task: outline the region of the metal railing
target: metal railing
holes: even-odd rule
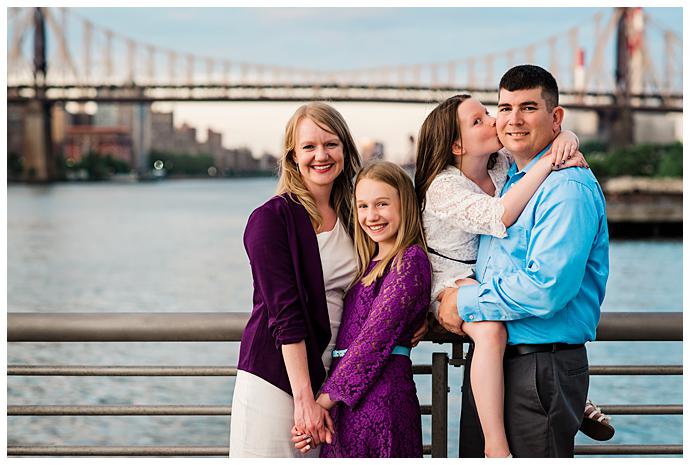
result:
[[[230,313],[9,313],[8,318],[8,342],[166,342],[177,341],[218,342],[239,341],[249,314]],[[448,448],[448,366],[464,365],[463,343],[467,340],[436,327],[424,339],[429,341],[452,344],[452,357],[443,352],[432,353],[431,365],[414,365],[413,374],[432,376],[432,404],[421,406],[422,415],[431,415],[431,444],[424,445],[424,453],[433,457],[446,457]],[[8,376],[236,376],[237,368],[224,366],[104,366],[78,365],[8,365]],[[603,314],[597,333],[598,341],[682,341],[682,312],[655,313],[617,312]],[[116,415],[132,416],[173,415],[232,415],[230,406],[208,405],[8,405],[7,414],[11,416]],[[64,446],[8,445],[9,456],[228,456],[228,446]],[[575,455],[622,455],[682,454],[682,444],[660,445],[617,444],[613,445],[577,445]],[[589,367],[591,375],[683,375],[682,365],[617,365]],[[625,415],[682,415],[682,405],[601,405],[602,410],[608,414]]]

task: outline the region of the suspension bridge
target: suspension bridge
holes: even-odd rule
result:
[[[37,180],[51,180],[52,144],[50,130],[50,108],[70,102],[84,103],[147,104],[156,102],[255,101],[299,101],[318,100],[364,102],[425,103],[441,100],[455,93],[471,93],[488,105],[496,104],[496,84],[504,70],[518,63],[536,63],[548,68],[560,82],[562,106],[570,109],[595,111],[599,118],[600,133],[618,147],[632,142],[633,112],[661,113],[682,112],[682,38],[640,8],[615,8],[599,11],[587,21],[564,32],[537,40],[530,44],[484,55],[450,59],[444,62],[392,65],[363,69],[321,70],[234,61],[228,58],[180,51],[136,40],[127,35],[96,24],[70,8],[9,8],[8,13],[8,105],[23,105],[26,109],[25,138],[30,139],[25,157]],[[585,62],[585,41],[590,43],[591,59]],[[661,44],[656,50],[651,44]]]

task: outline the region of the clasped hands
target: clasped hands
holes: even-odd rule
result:
[[[325,442],[331,444],[333,440],[334,430],[334,426],[329,411],[335,404],[327,393],[321,393],[315,401],[301,403],[295,405],[295,423],[291,431],[292,439],[295,448],[299,450],[303,454]]]
[[[331,444],[334,436],[334,428],[332,419],[329,412],[336,404],[327,393],[321,393],[315,401],[300,402],[295,404],[295,424],[291,430],[292,440],[294,447],[304,454],[324,442]],[[426,318],[414,333],[411,342],[413,348],[423,339],[429,328],[429,324]]]
[[[447,330],[461,336],[466,335],[462,329],[463,321],[458,314],[457,301],[458,288],[446,288],[438,295],[437,299],[440,303],[438,311],[438,319],[440,324]],[[458,287],[475,284],[479,283],[471,278],[464,278],[456,281]]]

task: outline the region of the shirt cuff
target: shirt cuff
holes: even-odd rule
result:
[[[457,300],[457,305],[459,316],[463,321],[470,322],[479,321],[480,317],[479,310],[478,291],[479,285],[477,284],[469,285],[458,287]]]

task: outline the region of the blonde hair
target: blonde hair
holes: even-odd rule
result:
[[[283,150],[279,166],[279,179],[276,194],[288,194],[304,206],[316,230],[322,226],[323,220],[317,209],[315,199],[305,185],[294,158],[297,139],[297,127],[302,119],[309,118],[323,130],[336,135],[343,145],[344,164],[343,169],[334,182],[330,197],[330,204],[336,212],[346,230],[352,235],[353,230],[351,204],[354,188],[353,178],[361,165],[360,157],[347,125],[340,113],[328,104],[321,102],[311,102],[299,107],[287,123],[285,130]]]
[[[359,223],[357,218],[356,197],[353,195],[354,242],[356,251],[358,271],[354,283],[360,280],[367,287],[383,275],[391,261],[399,268],[402,255],[407,248],[418,243],[426,252],[426,245],[421,224],[421,217],[412,181],[402,168],[392,162],[378,161],[365,166],[358,174],[355,181],[355,189],[360,180],[367,179],[379,181],[394,187],[398,193],[400,201],[400,223],[394,245],[390,252],[379,261],[369,273],[365,275],[367,269],[378,250],[378,245],[368,236]]]

